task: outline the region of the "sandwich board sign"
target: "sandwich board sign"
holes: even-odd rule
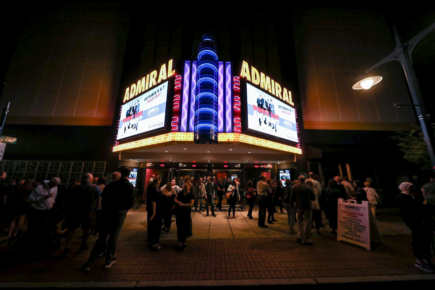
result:
[[[358,204],[355,200],[343,201],[343,199],[338,199],[338,215],[337,236],[337,240],[346,242],[365,248],[369,251],[371,250],[371,242],[375,242],[383,244],[383,240],[378,228],[372,212],[369,208],[369,203],[366,201],[362,201],[362,204]]]
[[[5,154],[6,145],[8,144],[4,143],[1,143],[0,141],[0,161],[3,160],[4,152]]]

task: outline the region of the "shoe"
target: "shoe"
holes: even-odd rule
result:
[[[232,219],[232,217],[231,216],[227,216],[227,219]]]
[[[83,266],[81,270],[84,272],[89,272],[91,269],[91,267],[89,263],[87,261]]]
[[[335,231],[330,232],[334,235],[337,235],[337,232]]]
[[[253,219],[253,217],[251,216],[249,216],[249,219]]]
[[[166,233],[170,231],[170,228],[166,228],[165,231]]]
[[[206,214],[206,216],[209,216],[209,214]]]
[[[185,237],[188,238],[189,238],[193,236],[193,235],[194,234],[190,233]]]
[[[216,215],[214,214],[211,215],[214,217],[216,217]]]
[[[61,253],[60,258],[65,258],[69,256],[70,254],[70,248],[66,248],[62,254]]]
[[[271,221],[267,221],[268,224],[273,224],[275,223]]]
[[[289,230],[289,234],[295,234],[297,233],[293,230]]]
[[[301,244],[303,244],[302,241],[303,240],[298,238],[296,241]]]
[[[156,244],[152,246],[151,249],[151,250],[156,251],[160,250],[163,248],[158,244]]]
[[[279,220],[273,219],[272,220],[273,222],[277,222]]]
[[[259,225],[259,227],[264,228],[268,228],[270,226],[264,225]]]
[[[81,253],[90,248],[89,245],[85,244],[86,245],[83,245],[79,248],[78,253]]]
[[[151,243],[147,243],[147,247],[150,248],[152,247],[152,244]]]
[[[306,243],[303,243],[303,245],[308,245],[306,246],[313,245],[315,244],[311,242],[310,242]]]
[[[318,236],[319,235],[321,235],[323,234],[319,231],[317,231]]]
[[[326,227],[324,226],[326,225],[322,224],[318,227]]]
[[[185,244],[179,243],[176,248],[176,250],[181,251],[186,247]]]
[[[428,273],[434,273],[434,271],[428,264],[416,262],[415,266]]]
[[[233,219],[237,219],[234,215],[233,218]]]
[[[114,259],[110,262],[106,262],[104,268],[107,269],[111,267],[116,261],[116,258],[112,258]]]

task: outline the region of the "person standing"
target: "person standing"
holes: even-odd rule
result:
[[[338,186],[337,182],[333,179],[331,179],[328,183],[328,187],[326,190],[325,208],[325,212],[326,216],[329,221],[329,225],[332,230],[332,234],[336,235],[337,225],[338,203],[338,199],[342,197],[342,193]]]
[[[205,185],[203,181],[203,178],[200,178],[199,183],[199,195],[200,209],[199,209],[201,214],[202,213],[203,201],[203,200],[205,197],[206,192]]]
[[[247,215],[249,219],[253,219],[252,214],[252,213],[254,206],[255,199],[257,195],[256,191],[254,190],[253,183],[251,180],[248,180],[247,184],[246,199],[248,203],[249,207],[249,210]]]
[[[171,183],[169,183],[160,189],[161,193],[165,196],[165,202],[163,215],[163,219],[164,225],[163,229],[165,232],[169,232],[171,225],[172,217],[175,207],[174,198],[175,200],[176,192],[174,188],[173,190]]]
[[[274,182],[273,179],[269,179],[268,181],[267,179],[267,183],[272,189],[272,193],[267,196],[267,200],[268,216],[268,222],[269,224],[273,224],[277,221],[274,217],[274,214],[276,210],[275,208],[274,197],[274,185],[273,187]]]
[[[96,213],[96,219],[94,228],[91,234],[91,236],[96,234],[99,233],[101,226],[102,206],[102,198],[100,193],[100,196],[98,202]],[[97,187],[99,188],[100,192],[101,193],[102,193],[105,187],[106,183],[106,177],[102,176],[100,178],[99,176],[97,183]]]
[[[217,217],[216,216],[214,212],[214,207],[215,191],[215,187],[212,181],[211,177],[209,177],[206,186],[206,193],[205,197],[206,201],[206,208],[207,212],[206,216],[209,216],[209,207],[211,207],[211,212],[213,217]]]
[[[291,234],[295,234],[294,226],[296,218],[296,210],[291,203],[290,200],[291,197],[292,183],[290,179],[286,179],[284,190],[283,199],[283,203],[286,209],[286,210],[288,217],[289,233]]]
[[[129,182],[128,177],[131,171],[130,167],[123,167],[120,172],[121,176],[119,180],[112,182],[105,187],[102,196],[102,228],[98,238],[92,250],[90,257],[81,269],[86,272],[90,271],[92,265],[96,258],[105,254],[106,256],[105,268],[109,268],[116,262],[116,258],[114,256],[118,238],[123,226],[128,210],[132,208],[135,200],[134,189],[133,185]]]
[[[364,183],[364,190],[365,190],[367,194],[367,198],[369,202],[370,208],[372,212],[374,217],[376,218],[376,205],[377,207],[379,197],[375,189],[370,187],[371,183],[367,181],[365,182]]]
[[[78,227],[81,227],[83,231],[82,242],[78,252],[80,253],[88,249],[89,247],[86,243],[91,231],[91,226],[95,219],[95,213],[101,193],[99,188],[93,182],[93,175],[90,173],[86,173],[83,177],[82,184],[74,188],[67,197],[66,204],[66,215],[64,225],[64,227],[68,230],[65,245],[65,249],[61,257],[67,257],[70,253],[70,248],[75,232]]]
[[[354,199],[356,195],[356,192],[354,188],[350,182],[347,176],[344,176],[341,182],[345,189],[346,195],[346,199]]]
[[[368,201],[366,191],[363,189],[364,187],[363,183],[359,180],[354,180],[353,183],[353,187],[354,187],[356,191],[356,195],[355,199],[356,199],[358,204],[362,204],[362,201]]]
[[[275,192],[275,204],[279,206],[280,208],[280,213],[283,213],[283,204],[282,200],[283,196],[283,188],[282,181],[278,179]]]
[[[194,202],[194,196],[190,193],[187,185],[184,185],[183,190],[178,193],[174,201],[177,207],[176,210],[176,217],[177,233],[178,241],[177,250],[183,250],[186,246],[186,240],[189,234],[189,230],[191,217],[191,209]]]
[[[340,193],[339,198],[343,198],[343,200],[346,200],[347,195],[346,194],[346,190],[343,185],[342,182],[342,178],[339,176],[335,176],[334,179],[336,181],[337,185],[337,187],[340,191]]]
[[[311,187],[305,183],[305,176],[302,175],[298,177],[299,184],[295,185],[292,189],[290,203],[296,208],[298,216],[298,237],[297,242],[301,243],[305,245],[314,245],[311,241],[311,228],[312,206],[312,201],[316,199],[313,191]]]
[[[268,227],[265,223],[266,217],[267,203],[267,199],[268,195],[272,194],[272,189],[266,182],[266,178],[264,175],[260,175],[260,180],[257,184],[257,192],[259,200],[259,207],[258,222],[258,226],[263,228],[267,228]]]
[[[147,229],[148,233],[147,242],[147,246],[154,250],[159,250],[162,248],[159,244],[160,232],[161,234],[162,220],[164,215],[165,207],[166,202],[163,196],[158,189],[159,183],[158,179],[154,179],[152,183],[148,185],[147,192],[147,200],[146,204],[148,228]]]
[[[11,220],[8,237],[8,240],[12,239],[17,236],[18,232],[21,231],[22,226],[24,222],[28,210],[26,204],[26,202],[30,194],[36,187],[36,182],[32,179],[27,179],[22,185],[17,186],[14,197],[8,194],[6,202],[7,209],[11,214],[10,216]],[[10,194],[13,191],[9,191]]]
[[[57,177],[53,177],[48,183],[44,183],[36,187],[36,189],[30,194],[28,199],[30,203],[29,215],[27,231],[30,235],[36,237],[41,234],[47,232],[48,227],[50,227],[48,222],[50,217],[50,211],[54,204],[57,196],[58,190],[57,186],[60,184],[61,180]]]
[[[429,213],[425,209],[423,204],[419,202],[419,200],[414,197],[413,192],[415,191],[413,183],[408,182],[402,182],[399,187],[401,191],[398,201],[400,210],[403,220],[411,231],[412,235],[412,248],[416,261],[415,266],[429,273],[434,273],[433,265],[431,262],[431,244],[433,241],[433,233],[435,229],[433,224],[434,222]]]
[[[316,229],[317,234],[321,235],[320,234],[321,216],[320,208],[318,200],[317,190],[314,186],[314,183],[310,179],[306,181],[306,184],[310,186],[311,187],[313,191],[315,196],[315,200],[311,202],[312,206],[312,220],[314,221]]]
[[[221,179],[219,179],[217,185],[217,191],[218,199],[218,203],[216,208],[222,211],[222,204],[224,193],[225,188],[224,190],[223,180]]]

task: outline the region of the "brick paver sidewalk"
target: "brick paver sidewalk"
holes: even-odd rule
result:
[[[15,250],[8,249],[5,245],[0,246],[0,282],[48,282],[131,281],[133,286],[148,285],[160,281],[170,285],[171,281],[176,281],[171,285],[182,285],[180,281],[195,281],[201,285],[211,285],[207,282],[224,281],[258,283],[268,281],[293,281],[289,279],[311,282],[327,281],[332,277],[341,277],[359,282],[363,277],[387,276],[387,280],[398,275],[412,275],[416,278],[433,278],[434,275],[418,275],[424,273],[415,267],[410,245],[411,239],[410,235],[383,236],[385,245],[374,245],[373,250],[369,251],[349,244],[338,242],[334,236],[313,237],[314,246],[304,246],[297,243],[294,236],[285,237],[206,239],[189,239],[185,250],[181,253],[175,250],[176,240],[162,240],[163,251],[155,252],[148,250],[145,243],[146,234],[142,231],[119,241],[117,253],[117,262],[109,269],[102,269],[104,258],[97,259],[90,273],[83,273],[79,270],[88,257],[90,250],[77,255],[80,242],[75,240],[70,257],[63,259],[48,259],[37,261],[27,261]]]

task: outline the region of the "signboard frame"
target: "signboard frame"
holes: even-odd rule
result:
[[[165,113],[165,122],[164,127],[152,130],[132,136],[121,139],[118,140],[116,136],[117,144],[122,144],[134,141],[143,139],[144,138],[151,137],[162,134],[171,132],[171,126],[173,105],[174,91],[175,75],[158,85],[140,94],[144,94],[154,89],[167,81],[168,85]],[[116,134],[118,133],[120,120],[123,116],[119,113],[118,118],[118,125],[116,128]],[[122,106],[123,106],[130,102],[128,100],[126,103],[122,103],[119,108],[119,112],[122,112]],[[134,102],[134,99],[130,100]]]
[[[371,242],[377,242],[383,244],[383,240],[380,234],[374,217],[369,207],[368,201],[362,201],[362,204],[358,204],[355,200],[344,201],[341,197],[338,201],[337,226],[337,241],[341,241],[365,248],[369,251],[371,251]],[[357,232],[361,231],[363,228],[364,230],[363,234],[358,235]]]
[[[286,139],[269,134],[264,133],[254,130],[248,128],[248,111],[247,90],[247,84],[249,84],[255,88],[270,96],[275,100],[283,102],[283,101],[277,98],[269,92],[265,91],[259,87],[252,84],[244,79],[240,79],[240,92],[242,112],[242,133],[276,142],[293,146],[297,146],[299,142],[297,142]],[[298,126],[298,119],[296,115],[296,126]],[[287,104],[290,107],[296,110],[297,109]],[[298,131],[298,141],[300,137]]]

